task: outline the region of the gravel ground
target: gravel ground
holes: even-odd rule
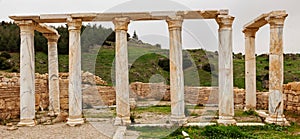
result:
[[[6,126],[0,126],[0,138],[19,139],[17,138],[36,139],[40,138],[57,139],[105,139],[109,139],[110,138],[104,135],[93,126],[89,123],[86,123],[80,126],[72,127],[69,126],[64,123],[56,123],[58,124],[50,125],[39,125],[32,127],[20,127],[16,130],[10,131],[8,131]]]

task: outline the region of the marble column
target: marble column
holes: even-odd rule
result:
[[[243,31],[245,35],[245,74],[246,94],[245,99],[246,103],[245,110],[255,110],[256,108],[256,66],[255,47],[255,35],[258,30],[258,28],[253,28],[249,29],[246,29]]]
[[[54,34],[42,34],[47,38],[48,42],[48,80],[49,86],[48,84],[49,90],[49,107],[50,115],[58,115],[60,112],[60,100],[59,81],[58,60],[58,58],[57,43],[60,36],[56,34],[52,33]]]
[[[234,18],[234,17],[227,15],[219,15],[216,19],[216,20],[219,25],[219,57],[219,111],[219,118],[217,122],[224,125],[229,125],[236,124],[236,122],[233,118],[234,114],[234,104],[233,83],[233,70],[232,49],[232,25]]]
[[[180,16],[176,16],[178,17],[171,18],[167,20],[169,32],[170,44],[170,50],[169,54],[170,60],[170,82],[171,104],[171,123],[176,124],[184,124],[186,121],[184,110],[185,105],[184,98],[184,80],[182,64],[183,64],[182,57],[182,28],[183,18]]]
[[[283,28],[285,19],[287,15],[278,16],[272,16],[272,15],[266,18],[266,19],[270,25],[270,45],[269,66],[269,93],[270,91],[269,98],[269,117],[266,118],[266,122],[269,123],[273,123],[281,125],[287,125],[288,123],[284,116],[283,111],[283,87],[282,89],[283,81],[283,49]]]
[[[128,60],[127,39],[127,35],[128,25],[130,22],[129,18],[125,17],[121,17],[123,18],[114,18],[113,22],[115,26],[116,39],[115,52],[115,77],[116,82],[115,86],[116,92],[116,110],[117,116],[115,120],[115,125],[126,125],[131,123],[130,119],[130,115],[129,94],[129,81],[128,64]]]
[[[69,21],[68,19],[69,40],[69,117],[67,123],[68,125],[72,126],[79,125],[84,123],[84,121],[82,117],[82,91],[81,86],[82,88],[81,71],[81,47],[80,36],[82,23],[81,19],[70,19]]]
[[[34,122],[35,116],[35,65],[34,44],[34,32],[35,24],[34,22],[30,20],[25,20],[27,21],[16,21],[16,22],[20,28],[20,35],[21,39],[20,48],[20,121],[17,126],[34,126],[35,124],[35,120]]]

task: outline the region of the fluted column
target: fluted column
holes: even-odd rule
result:
[[[129,94],[129,85],[128,64],[128,60],[127,39],[127,35],[128,25],[130,22],[129,18],[125,17],[121,17],[123,18],[114,18],[113,22],[115,26],[116,39],[115,52],[115,67],[116,75],[115,73],[116,81],[115,87],[116,89],[116,110],[117,116],[115,120],[115,125],[124,125],[129,124],[131,123],[130,119],[130,115]]]
[[[82,116],[82,91],[81,89],[82,85],[81,76],[81,47],[80,36],[82,23],[81,19],[71,19],[68,21],[69,39],[69,117],[67,123],[68,125],[73,126],[84,123]]]
[[[49,110],[51,115],[55,114],[56,115],[60,113],[60,101],[59,96],[60,98],[59,83],[59,79],[58,62],[58,58],[57,43],[60,36],[56,34],[42,34],[47,38],[48,42],[48,80],[49,86],[48,84],[49,92]]]
[[[258,28],[253,28],[249,29],[246,29],[243,31],[245,35],[245,73],[246,95],[245,99],[246,103],[245,110],[255,110],[256,108],[256,66],[255,47],[255,35],[258,30]]]
[[[34,126],[35,124],[34,120],[35,118],[35,65],[34,44],[34,30],[35,26],[33,21],[29,20],[17,21],[16,22],[20,28],[20,38],[21,36],[20,51],[20,121],[17,126]]]
[[[219,79],[219,118],[217,122],[220,124],[229,125],[234,124],[237,122],[233,119],[234,113],[234,105],[233,84],[233,71],[232,50],[232,25],[234,18],[234,17],[227,15],[219,15],[216,19],[216,20],[219,25]]]
[[[280,15],[273,16],[271,15],[268,17],[266,19],[270,25],[270,45],[269,66],[269,93],[270,91],[269,100],[269,117],[266,118],[266,122],[270,123],[283,124],[283,125],[288,124],[288,123],[285,118],[283,112],[283,87],[282,89],[283,81],[283,49],[283,28],[285,19],[287,15],[288,14],[284,14],[279,16]]]
[[[184,79],[182,65],[183,64],[182,59],[182,29],[183,18],[180,16],[176,16],[178,17],[171,18],[167,20],[169,30],[170,46],[170,54],[169,52],[170,58],[170,83],[171,103],[171,122],[174,124],[182,124],[186,121],[184,111],[184,105],[185,107],[184,98]]]

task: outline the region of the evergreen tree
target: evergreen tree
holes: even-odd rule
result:
[[[135,30],[132,38],[137,39],[135,40],[140,40],[138,38],[138,34],[137,36],[136,32]]]

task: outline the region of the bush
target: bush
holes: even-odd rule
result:
[[[2,57],[6,59],[10,59],[11,57],[11,55],[10,54],[6,52],[2,52],[0,55],[0,57]]]
[[[205,136],[209,138],[252,138],[255,136],[252,136],[247,133],[242,132],[238,127],[234,126],[206,126],[204,129],[203,133],[202,131],[201,134],[203,136]]]
[[[11,69],[13,67],[13,63],[11,62],[10,61],[10,60],[5,59],[7,58],[0,57],[0,70],[4,70]]]
[[[158,62],[158,64],[162,69],[166,71],[170,71],[170,64],[169,66],[170,60],[166,58],[160,58]]]
[[[203,64],[202,69],[205,71],[210,72],[214,70],[215,69],[214,66],[209,63],[208,63],[204,65]]]

